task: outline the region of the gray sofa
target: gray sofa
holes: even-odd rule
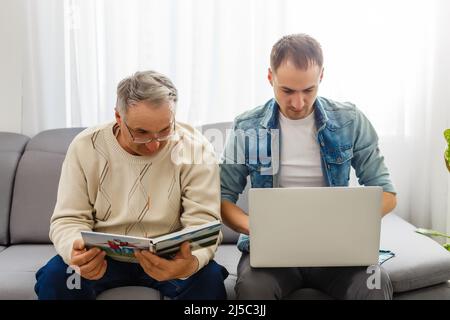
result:
[[[54,208],[61,166],[68,146],[74,137],[83,128],[70,128],[43,131],[31,139],[23,135],[0,132],[0,299],[37,299],[33,289],[35,282],[35,272],[49,260],[56,253],[48,238],[49,220]],[[393,283],[395,299],[450,299],[450,254],[433,240],[414,232],[415,227],[394,214],[389,214],[382,222],[381,246],[395,252],[397,256],[382,264],[390,276]],[[240,255],[235,245],[238,235],[224,226],[224,240],[218,249],[215,259],[227,268],[230,274],[226,281],[227,292],[230,299],[235,298],[234,287],[236,279],[236,268]],[[139,287],[122,287],[105,291],[97,299],[164,299],[159,292],[152,289]],[[287,299],[331,299],[325,294],[313,289],[301,289],[291,294]],[[211,132],[223,132],[230,127],[230,123],[220,123],[201,127],[202,131],[212,139]],[[246,211],[246,192],[239,199],[239,205]],[[214,145],[221,153],[221,144],[214,141]]]

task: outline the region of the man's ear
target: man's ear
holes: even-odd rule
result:
[[[322,67],[320,78],[320,83],[322,81],[324,72],[324,67]]]
[[[120,114],[117,109],[116,107],[115,112],[115,116],[116,122],[120,125],[122,120]]]
[[[273,74],[271,68],[268,68],[268,74],[267,79],[268,77],[269,82],[271,85],[272,87],[273,85]]]

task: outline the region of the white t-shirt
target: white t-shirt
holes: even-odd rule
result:
[[[317,129],[315,123],[314,112],[304,119],[294,120],[288,119],[279,111],[279,116],[281,140],[280,162],[279,183],[280,187],[317,187],[326,186],[324,176],[322,171],[320,149],[317,140]]]

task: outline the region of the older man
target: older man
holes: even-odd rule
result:
[[[135,252],[139,265],[110,259],[98,248],[86,248],[80,236],[81,230],[94,231],[146,237],[151,237],[171,232],[185,227],[194,226],[220,219],[220,195],[219,170],[207,141],[192,128],[175,120],[175,107],[177,100],[177,90],[167,76],[151,71],[137,73],[119,83],[117,90],[117,103],[114,122],[83,131],[74,139],[69,148],[62,169],[56,206],[51,220],[50,235],[58,254],[37,272],[35,290],[39,299],[93,299],[104,290],[115,287],[129,285],[145,286],[157,289],[164,295],[174,299],[226,299],[224,280],[228,274],[225,269],[212,260],[218,244],[191,252],[188,242],[183,244],[179,253],[172,259],[168,260],[146,251]],[[68,265],[79,270],[82,277],[81,288],[70,290],[66,284]],[[194,163],[177,159],[184,149],[189,150],[202,150],[203,163]],[[172,156],[175,150],[177,157]]]

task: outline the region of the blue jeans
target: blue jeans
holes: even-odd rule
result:
[[[158,281],[147,275],[139,264],[120,262],[106,257],[108,264],[107,269],[104,275],[101,279],[93,281],[81,278],[81,284],[80,288],[69,289],[67,283],[68,277],[73,276],[74,270],[68,272],[68,266],[58,254],[36,273],[36,278],[37,282],[34,288],[39,300],[60,299],[96,299],[97,295],[108,289],[124,286],[143,286],[153,288],[161,292],[162,295],[174,299],[186,300],[223,299],[227,298],[224,281],[229,274],[225,268],[214,261],[210,261],[207,265],[186,280],[180,280]]]

